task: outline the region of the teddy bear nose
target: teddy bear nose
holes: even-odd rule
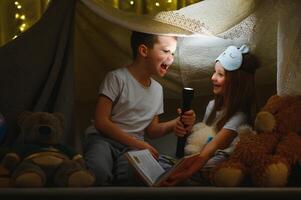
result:
[[[42,134],[47,135],[51,134],[51,128],[47,126],[40,126],[39,129],[39,133]]]

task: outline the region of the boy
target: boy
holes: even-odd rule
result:
[[[84,146],[84,151],[87,164],[96,174],[96,185],[108,185],[114,182],[118,184],[131,184],[132,175],[132,171],[127,161],[123,155],[126,151],[133,149],[148,149],[154,157],[158,158],[158,151],[144,140],[144,134],[145,132],[152,138],[160,137],[174,130],[177,136],[184,136],[190,129],[195,120],[195,115],[193,111],[188,111],[182,116],[181,122],[179,117],[168,122],[160,123],[158,115],[163,113],[163,94],[162,87],[158,82],[151,78],[152,75],[163,77],[173,62],[177,43],[176,37],[147,34],[138,32],[133,32],[131,38],[131,46],[133,53],[133,61],[129,66],[115,70],[107,74],[99,89],[99,95],[96,107],[94,122],[93,126],[89,127],[86,132],[86,138]],[[183,123],[186,125],[184,129]]]

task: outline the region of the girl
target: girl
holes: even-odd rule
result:
[[[251,54],[249,54],[249,48],[246,44],[238,48],[234,46],[229,46],[225,51],[220,54],[216,60],[214,72],[211,79],[213,84],[213,92],[215,97],[207,106],[203,121],[208,125],[214,127],[217,134],[201,151],[198,158],[190,163],[185,164],[185,166],[181,166],[163,185],[170,186],[178,183],[187,179],[200,170],[201,170],[203,176],[207,174],[219,163],[225,160],[231,153],[237,140],[237,128],[243,124],[251,123],[254,115],[256,114],[255,87],[255,72],[258,65],[255,57]]]

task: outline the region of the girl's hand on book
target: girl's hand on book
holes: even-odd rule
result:
[[[166,180],[160,185],[163,186],[173,186],[184,181],[188,179],[194,174],[198,172],[205,163],[204,159],[203,158],[199,156],[192,160],[188,160],[182,164],[177,167],[172,173],[167,180]]]

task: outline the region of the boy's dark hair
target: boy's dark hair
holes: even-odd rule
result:
[[[157,38],[157,36],[153,34],[144,33],[135,31],[133,31],[131,37],[131,43],[132,53],[133,59],[136,59],[137,55],[137,53],[139,45],[143,44],[150,48],[153,48],[153,46],[156,42]]]

